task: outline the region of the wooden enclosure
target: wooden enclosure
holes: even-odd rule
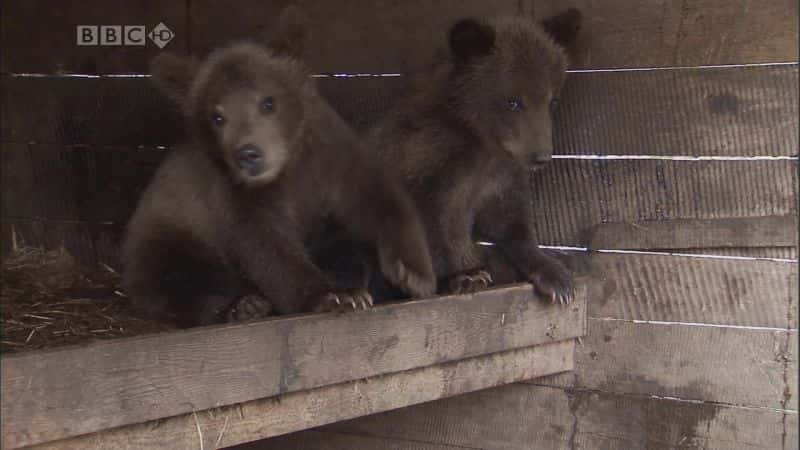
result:
[[[4,254],[19,245],[66,249],[83,263],[116,266],[120,235],[140,193],[162,157],[181,136],[180,116],[143,76],[158,47],[76,47],[75,26],[83,24],[167,24],[176,34],[165,50],[197,56],[230,39],[270,32],[275,16],[289,3],[299,3],[313,19],[312,38],[305,55],[324,94],[358,132],[380,119],[404,92],[408,73],[425,66],[444,45],[447,26],[458,18],[502,14],[547,16],[571,5],[580,8],[586,23],[556,117],[554,162],[531,176],[540,242],[569,248],[582,269],[580,300],[571,308],[557,309],[533,300],[529,285],[502,287],[472,296],[425,300],[383,307],[360,315],[302,317],[141,337],[7,356],[2,358],[2,448],[41,444],[39,448],[220,448],[270,436],[281,436],[242,445],[240,449],[674,449],[798,449],[798,405],[798,4],[796,0],[568,0],[253,1],[94,1],[72,5],[52,0],[4,1],[2,16],[2,247]],[[320,326],[337,336],[323,353],[309,331]],[[182,348],[191,348],[192,358],[180,357]]]

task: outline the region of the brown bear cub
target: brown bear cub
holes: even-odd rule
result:
[[[318,235],[334,226],[356,242],[374,246],[383,275],[399,288],[412,295],[423,296],[435,292],[435,278],[423,228],[410,197],[375,164],[352,131],[318,93],[307,68],[293,58],[252,43],[241,43],[215,51],[197,67],[183,58],[162,54],[153,61],[153,80],[182,107],[189,138],[166,158],[147,188],[129,224],[123,251],[125,291],[153,313],[165,313],[184,326],[189,326],[261,317],[269,313],[281,314],[366,308],[373,302],[364,289],[336,289],[326,273],[312,261],[310,243],[322,240]]]
[[[384,166],[398,169],[423,218],[436,272],[444,288],[455,293],[472,291],[492,284],[491,264],[486,249],[475,244],[476,238],[494,242],[516,277],[532,282],[538,292],[555,302],[568,303],[574,298],[572,276],[562,263],[542,250],[537,245],[529,179],[530,169],[540,167],[552,159],[552,112],[564,81],[567,64],[567,48],[576,38],[582,15],[576,10],[571,9],[541,23],[518,19],[506,19],[491,23],[469,19],[457,22],[449,31],[450,60],[438,65],[417,84],[417,92],[404,101],[383,121],[370,131],[366,142],[378,151]]]

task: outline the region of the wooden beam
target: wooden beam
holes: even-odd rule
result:
[[[708,247],[720,248],[729,247],[797,247],[798,219],[796,215],[776,216],[702,219],[675,219],[604,223],[596,225],[590,232],[586,244],[589,249],[669,250]]]
[[[384,374],[433,365],[513,349],[583,336],[586,301],[583,286],[575,303],[563,309],[536,299],[530,285],[522,284],[467,295],[407,302],[344,315],[309,315],[251,323],[222,326],[98,343],[90,346],[24,354],[0,359],[2,378],[2,443],[5,448],[30,445],[116,427]]]
[[[638,254],[593,254],[590,259],[591,272],[589,317],[596,318],[633,321],[654,321],[790,329],[797,328],[798,282],[798,265],[793,263],[766,261],[750,261]]]
[[[790,427],[797,419],[797,413],[763,409],[744,408],[707,402],[690,402],[646,396],[622,395],[599,391],[589,391],[518,384],[514,384],[430,403],[357,419],[239,447],[235,450],[274,450],[291,448],[296,450],[341,449],[379,450],[385,448],[414,449],[412,444],[453,446],[458,448],[523,450],[532,449],[649,449],[708,448],[728,450],[766,450],[783,448],[784,420]],[[796,448],[796,441],[786,441],[791,444],[787,448]]]
[[[586,233],[597,225],[608,222],[633,222],[658,220],[731,218],[797,215],[798,174],[796,161],[769,160],[755,161],[609,161],[568,161],[558,160],[532,175],[532,186],[537,228],[541,243],[579,246],[587,242]]]
[[[675,324],[634,323],[614,320],[589,319],[589,329],[583,345],[576,349],[575,372],[535,382],[544,385],[610,392],[628,395],[651,395],[677,398],[692,401],[704,401],[750,407],[796,410],[797,406],[788,404],[796,388],[792,383],[789,366],[796,365],[797,355],[790,353],[797,350],[789,346],[789,339],[796,339],[796,331],[759,330]]]
[[[303,54],[315,70],[328,73],[392,73],[418,69],[444,47],[449,26],[460,18],[505,15],[521,17],[548,16],[570,6],[578,7],[584,14],[580,51],[573,66],[587,68],[684,66],[792,61],[797,59],[798,3],[791,0],[741,0],[734,5],[722,0],[700,0],[687,3],[658,0],[608,0],[600,3],[589,0],[572,0],[568,3],[555,0],[501,0],[489,3],[481,0],[452,0],[432,2],[424,0],[362,2],[358,0],[326,1],[299,1],[310,17],[312,34]],[[175,32],[175,40],[168,44],[166,50],[197,55],[233,39],[271,34],[276,28],[275,19],[285,5],[298,2],[288,0],[261,1],[241,0],[234,9],[209,0],[164,3],[147,0],[132,7],[119,0],[109,1],[89,0],[80,9],[68,8],[53,0],[8,3],[2,18],[2,66],[4,71],[50,73],[140,73],[147,70],[147,62],[159,49],[150,42],[144,47],[79,47],[75,45],[75,26],[81,24],[145,24],[149,30],[162,20]]]
[[[220,448],[380,412],[572,369],[574,341],[568,340],[508,351],[400,372],[257,400],[227,407],[187,414],[150,423],[128,426],[37,446],[30,449],[72,450],[132,449],[195,450],[202,445],[206,448]]]

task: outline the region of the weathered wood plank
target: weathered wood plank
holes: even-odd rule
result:
[[[647,395],[748,406],[781,409],[785,403],[785,394],[791,390],[785,372],[786,361],[794,359],[786,345],[788,332],[778,331],[679,325],[657,325],[616,320],[589,319],[589,329],[583,345],[576,348],[575,372],[566,375],[543,380],[541,384],[624,394]]]
[[[697,249],[699,248],[681,250],[679,253],[688,254],[706,255],[727,256],[731,256],[753,258],[761,258],[791,260],[797,262],[798,258],[798,247],[763,247],[759,248],[747,247],[725,248],[709,248]]]
[[[15,77],[3,76],[0,80],[4,93],[2,101],[2,138],[4,142],[81,145],[89,144],[122,145],[135,148],[140,145],[171,145],[178,141],[182,133],[181,119],[178,109],[156,90],[155,86],[146,78],[85,78]]]
[[[717,248],[734,247],[797,247],[798,218],[795,214],[789,216],[776,216],[712,219],[682,219],[662,221],[624,222],[601,223],[594,227],[589,233],[587,247],[593,249],[667,250],[709,247]]]
[[[798,67],[793,66],[587,73],[570,73],[555,120],[554,141],[557,154],[756,156],[797,155],[798,99]],[[4,90],[2,128],[4,141],[79,144],[128,145],[172,145],[180,138],[180,119],[176,111],[151,85],[150,80],[139,78],[33,78],[3,77],[0,81]],[[356,129],[362,130],[379,120],[391,109],[396,98],[405,94],[407,81],[404,77],[376,78],[323,78],[317,80],[321,91]]]
[[[316,70],[323,72],[379,73],[407,71],[424,65],[444,45],[447,28],[456,20],[468,16],[483,17],[503,14],[544,17],[572,5],[581,9],[585,17],[580,53],[574,65],[578,67],[642,67],[784,61],[797,60],[797,3],[789,0],[743,0],[734,6],[721,0],[706,0],[688,3],[654,0],[593,2],[589,0],[572,0],[567,4],[553,0],[505,0],[489,4],[479,0],[427,2],[422,0],[402,2],[381,1],[367,3],[351,0],[334,3],[316,0],[244,1],[231,8],[206,0],[138,3],[135,7],[119,2],[92,1],[80,8],[67,8],[54,0],[40,0],[33,2],[11,2],[4,12],[2,23],[2,64],[4,72],[73,73],[133,73],[146,71],[147,61],[159,50],[148,40],[146,47],[76,47],[76,24],[145,24],[149,30],[163,20],[175,33],[175,40],[168,44],[168,50],[200,54],[231,39],[273,34],[276,17],[285,5],[296,2],[310,14],[313,33],[304,56]]]
[[[60,450],[70,449],[83,450],[115,448],[134,449],[195,450],[200,444],[199,426],[204,448],[218,448],[278,435],[366,415],[535,377],[572,369],[573,341],[567,340],[488,355],[354,381],[252,401],[237,405],[169,418],[158,422],[129,426],[42,445],[33,448]]]
[[[560,154],[671,155],[797,155],[797,134],[798,74],[797,65],[770,67],[689,69],[634,72],[576,73],[569,75],[555,119],[558,125],[553,139]]]
[[[796,310],[798,302],[798,264],[768,261],[747,261],[671,256],[627,254],[593,254],[590,259],[592,279],[588,317],[610,319],[694,323],[791,329],[797,328]]]
[[[212,327],[94,344],[89,346],[0,358],[3,397],[11,400],[2,402],[2,441],[5,446],[24,446],[120,426],[332,384],[581,336],[585,329],[585,295],[581,289],[577,303],[565,309],[536,300],[530,285],[516,285],[471,295],[409,302],[347,315],[302,316],[254,323]]]
[[[732,218],[797,214],[797,161],[601,161],[569,161],[557,160],[532,176],[533,201],[535,206],[537,229],[541,241],[546,244],[579,246],[587,241],[586,231],[599,224],[609,222],[633,222],[654,220]]]
[[[0,58],[3,73],[75,73],[90,74],[113,73],[136,73],[147,71],[149,60],[159,52],[159,48],[148,39],[145,46],[77,46],[77,25],[145,25],[148,33],[162,21],[175,33],[175,38],[164,47],[169,51],[187,53],[189,33],[187,23],[186,2],[147,0],[132,3],[122,0],[90,0],[82,2],[80,7],[55,0],[5,1],[0,28],[0,39],[3,43]]]
[[[800,436],[798,433],[798,414],[792,415],[784,415],[784,429],[783,450],[798,450],[800,447]]]
[[[589,0],[573,0],[567,3],[553,0],[500,1],[489,4],[478,0],[429,2],[424,0],[364,2],[356,0],[336,2],[314,1],[248,2],[246,7],[228,9],[213,1],[199,0],[191,3],[192,49],[199,53],[231,39],[263,33],[270,34],[275,17],[283,5],[293,2],[300,5],[309,13],[313,34],[304,55],[314,69],[321,72],[386,73],[402,72],[419,68],[445,46],[447,29],[455,21],[468,16],[487,17],[496,15],[537,16],[545,17],[571,6],[581,9],[585,18],[580,51],[574,67],[643,67],[740,63],[797,60],[797,41],[797,3],[787,0],[743,1],[733,5],[716,0],[685,3],[655,0],[593,2]]]
[[[294,448],[301,450],[315,448],[309,443],[327,441],[336,449],[339,442],[352,442],[353,436],[412,441],[429,444],[486,449],[582,449],[586,450],[704,448],[733,450],[781,448],[784,417],[789,420],[796,418],[796,414],[767,410],[748,409],[710,403],[694,403],[643,396],[625,396],[606,393],[515,384],[330,425],[316,430],[297,433],[278,439],[267,440],[244,448],[248,450],[268,450],[280,448]],[[380,449],[365,439],[363,450]]]
[[[307,431],[231,447],[229,450],[269,450],[274,449],[313,450],[435,450],[482,450],[476,447],[454,446],[443,444],[436,444],[396,438],[391,439],[325,431],[309,430]]]

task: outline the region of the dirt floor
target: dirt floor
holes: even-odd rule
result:
[[[138,335],[171,329],[168,325],[145,319],[131,308],[130,300],[119,289],[120,275],[108,266],[91,269],[81,266],[64,250],[45,251],[38,249],[24,248],[18,250],[3,261],[2,268],[0,298],[0,353],[7,353],[84,343],[96,340]]]

